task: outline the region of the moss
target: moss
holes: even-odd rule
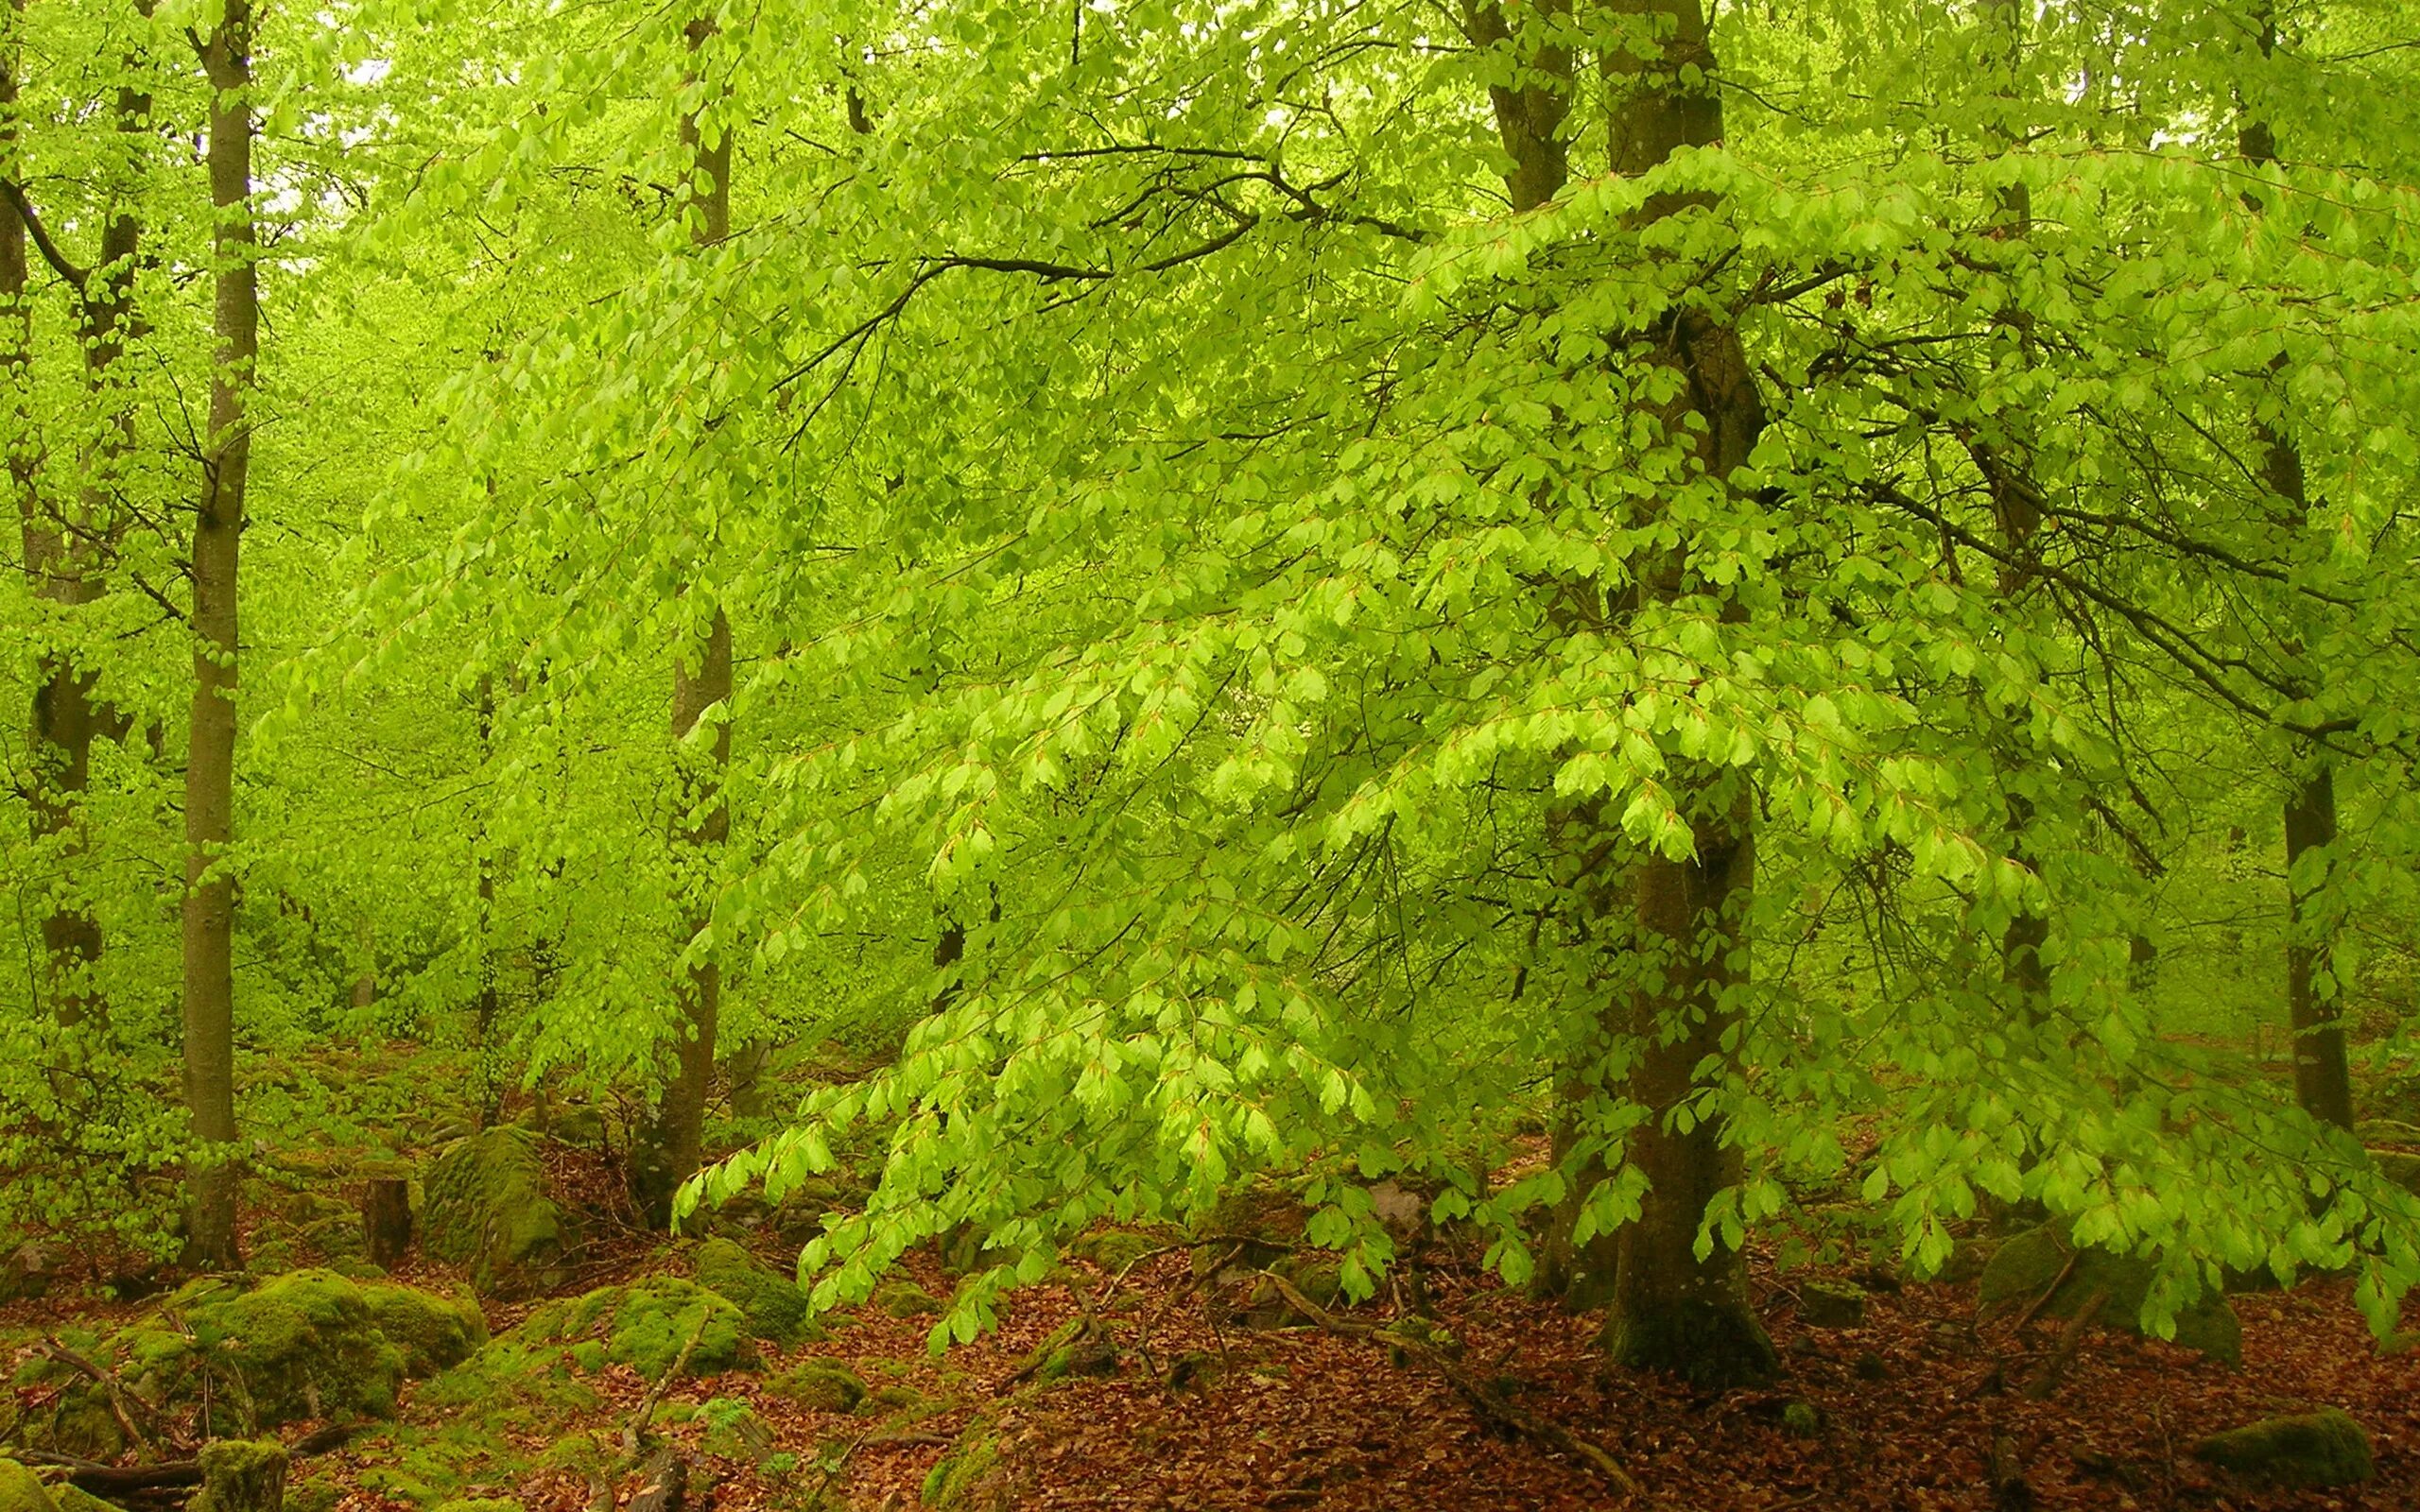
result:
[[[203,1445],[199,1455],[203,1483],[201,1491],[189,1503],[189,1512],[278,1512],[289,1456],[282,1444],[273,1440],[216,1440]]]
[[[62,1482],[48,1488],[51,1499],[58,1512],[122,1512],[116,1505],[69,1483]],[[289,1489],[288,1502],[292,1505],[293,1496]]]
[[[1071,1247],[1074,1255],[1115,1276],[1162,1246],[1160,1242],[1143,1234],[1112,1229],[1083,1236]]]
[[[2195,1457],[2249,1477],[2299,1487],[2343,1486],[2371,1479],[2375,1472],[2368,1437],[2358,1422],[2340,1410],[2328,1409],[2317,1413],[2267,1419],[2209,1436],[2192,1447]]]
[[[890,1282],[877,1289],[872,1299],[877,1309],[890,1317],[901,1319],[940,1314],[946,1310],[945,1304],[911,1281],[902,1280]]]
[[[537,1137],[525,1127],[500,1126],[453,1141],[434,1159],[424,1181],[424,1244],[434,1258],[470,1267],[474,1288],[487,1295],[526,1295],[551,1285],[569,1239],[562,1213],[545,1193],[545,1175]]]
[[[1802,1322],[1812,1328],[1834,1329],[1855,1328],[1863,1323],[1868,1296],[1864,1289],[1852,1283],[1811,1280],[1801,1285],[1799,1315]]]
[[[384,1418],[392,1416],[406,1369],[405,1354],[387,1339],[360,1285],[327,1270],[307,1270],[290,1274],[251,1292],[212,1299],[188,1314],[189,1330],[210,1356],[214,1374],[231,1371],[241,1390],[245,1415],[256,1431],[304,1418],[351,1415]]]
[[[939,1510],[963,1505],[976,1487],[999,1463],[998,1442],[985,1420],[978,1418],[934,1466],[921,1486],[921,1499],[925,1506]]]
[[[34,1471],[12,1461],[0,1460],[0,1512],[58,1512],[53,1500]]]
[[[524,1512],[523,1504],[516,1500],[508,1498],[458,1498],[440,1503],[433,1512]]]
[[[807,1297],[793,1280],[758,1263],[741,1246],[727,1239],[717,1238],[700,1245],[696,1257],[697,1281],[739,1307],[752,1336],[787,1346],[823,1335],[807,1316]]]
[[[660,1276],[643,1279],[625,1287],[609,1287],[537,1310],[514,1333],[526,1344],[548,1343],[574,1346],[603,1335],[605,1360],[628,1366],[651,1380],[666,1374],[688,1346],[687,1374],[701,1377],[753,1365],[756,1359],[740,1309],[719,1294],[678,1277]]]
[[[284,1493],[285,1512],[333,1512],[344,1497],[345,1488],[333,1472],[319,1469],[288,1483]],[[99,1512],[99,1508],[86,1508],[82,1512]],[[100,1503],[100,1508],[106,1508],[108,1503]],[[63,1506],[60,1512],[71,1512]]]
[[[1786,1431],[1798,1437],[1815,1437],[1821,1434],[1823,1425],[1822,1413],[1810,1403],[1802,1400],[1792,1400],[1785,1404],[1782,1414],[1782,1424]]]
[[[604,1462],[609,1452],[591,1434],[581,1432],[565,1435],[550,1445],[539,1461],[541,1468],[554,1470],[585,1473],[592,1467]]]
[[[489,1340],[487,1324],[475,1297],[465,1293],[445,1297],[399,1285],[372,1283],[360,1287],[378,1328],[404,1356],[406,1375],[413,1380],[428,1377],[462,1362]]]
[[[854,1412],[869,1394],[865,1383],[857,1374],[830,1361],[809,1359],[775,1376],[766,1383],[766,1390],[810,1410],[838,1413]]]
[[[2142,1333],[2141,1315],[2157,1271],[2153,1262],[2093,1247],[2077,1253],[2055,1229],[2047,1225],[2009,1238],[1993,1253],[1978,1282],[1983,1307],[2028,1307],[2055,1285],[2056,1289],[2043,1303],[2041,1313],[2053,1317],[2071,1317],[2099,1293],[2108,1294],[2100,1320],[2110,1325]],[[2176,1343],[2233,1366],[2241,1363],[2241,1324],[2221,1294],[2206,1293],[2177,1314],[2173,1337]]]

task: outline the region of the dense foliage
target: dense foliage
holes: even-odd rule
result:
[[[875,1191],[804,1250],[819,1302],[862,1299],[910,1246],[968,1231],[987,1247],[935,1336],[968,1338],[1095,1221],[1197,1218],[1254,1173],[1300,1175],[1348,1291],[1367,1295],[1394,1253],[1369,1188],[1395,1177],[1488,1231],[1497,1272],[1603,1306],[1624,1357],[1728,1379],[1759,1366],[1735,1269],[1748,1234],[1847,1181],[1919,1271],[1981,1205],[2022,1207],[2159,1264],[2154,1327],[2230,1271],[2352,1268],[2381,1332],[2420,1274],[2420,1199],[2380,1172],[2349,1125],[2412,1073],[2420,501],[2420,78],[2394,0],[1947,7],[1841,0],[1701,9],[1697,0],[735,6],[24,4],[6,13],[8,455],[26,526],[0,627],[10,790],[1,854],[22,970],[0,974],[7,1215],[165,1251],[211,1229],[180,1211],[172,1178],[230,1159],[198,1101],[197,897],[231,882],[237,1123],[248,1076],[308,1041],[385,1035],[463,1048],[488,1096],[570,1085],[623,1099],[635,1183],[702,1173],[687,1199],[793,1187],[850,1149],[886,1151]],[[230,843],[193,829],[195,676],[241,654]],[[201,537],[237,438],[250,443],[240,638],[215,639]],[[259,360],[232,356],[229,293],[257,265]],[[251,157],[239,204],[210,193],[238,127]]]

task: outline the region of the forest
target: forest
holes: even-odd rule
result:
[[[10,0],[0,6],[0,443],[9,505],[0,647],[0,1512],[998,1512],[1013,1508],[2260,1509],[2420,1507],[2420,9],[2398,0]]]

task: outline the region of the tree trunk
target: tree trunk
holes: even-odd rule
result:
[[[2297,752],[2295,778],[2283,804],[2289,899],[2286,958],[2290,1022],[2293,1032],[2294,1081],[2298,1104],[2313,1118],[2349,1130],[2354,1122],[2347,1047],[2333,1000],[2338,995],[2329,970],[2331,926],[2319,901],[2338,827],[2332,767],[2325,751],[2307,746]],[[2274,426],[2256,419],[2253,431],[2263,445],[2262,480],[2268,493],[2290,508],[2296,523],[2308,523],[2308,503],[2303,456],[2282,416]],[[2238,153],[2255,167],[2274,164],[2277,156],[2274,133],[2266,120],[2255,115],[2240,125]],[[2273,55],[2277,41],[2274,17],[2262,8],[2257,45],[2264,62]],[[2271,365],[2282,381],[2288,358],[2281,352]],[[2284,647],[2289,657],[2299,661],[2302,647],[2290,642]],[[2257,194],[2247,193],[2247,201],[2258,208]]]
[[[258,306],[255,226],[251,203],[252,128],[250,102],[252,18],[248,0],[225,0],[224,17],[200,45],[201,59],[212,91],[206,157],[214,209],[215,352],[205,455],[191,552],[194,690],[185,795],[186,874],[182,926],[184,1087],[198,1148],[188,1166],[187,1263],[226,1268],[238,1264],[236,1228],[237,1130],[233,1102],[233,878],[227,852],[232,840],[238,650],[237,585],[250,453],[248,401],[257,355]]]
[[[2324,883],[2296,884],[2295,872],[2314,851],[2319,853],[2310,866],[2324,874],[2327,864],[2325,850],[2337,840],[2338,827],[2332,768],[2324,756],[2308,757],[2301,778],[2286,801],[2284,819],[2289,885],[2287,962],[2290,1017],[2294,1035],[2294,1080],[2298,1103],[2312,1118],[2350,1130],[2355,1121],[2345,1037],[2334,1005],[2335,990],[2322,988],[2328,958],[2323,913],[2314,901]]]
[[[37,492],[29,408],[30,313],[24,301],[27,222],[13,199],[3,214],[8,246],[0,279],[16,312],[7,361],[17,385],[21,428],[9,463],[20,502],[25,569],[35,595],[59,607],[60,622],[101,596],[103,564],[119,533],[111,498],[116,473],[132,442],[132,411],[112,394],[113,369],[124,350],[124,329],[130,317],[141,224],[132,212],[133,188],[115,172],[109,175],[115,206],[103,223],[96,261],[88,268],[60,267],[77,291],[86,388],[109,421],[82,443],[75,513],[56,513]],[[82,812],[95,737],[123,738],[128,721],[95,699],[96,678],[69,646],[51,645],[39,654],[29,720],[32,770],[28,797],[33,839],[49,848],[59,880],[41,927],[52,1012],[62,1025],[106,1021],[107,1007],[96,974],[104,945],[99,923],[80,891],[79,858],[88,851]],[[115,103],[115,128],[131,153],[141,153],[150,129],[151,96],[134,81],[141,58],[130,55]],[[14,120],[20,60],[12,33],[5,84],[9,162],[4,176],[24,195]],[[9,17],[13,32],[23,7],[18,0]]]
[[[676,988],[677,1065],[637,1153],[637,1196],[643,1212],[656,1226],[668,1226],[676,1189],[701,1166],[704,1114],[713,1077],[719,1006],[719,967],[709,954],[694,963]],[[713,859],[729,833],[721,789],[731,749],[728,721],[718,712],[709,758],[701,763],[683,748],[680,753],[673,833],[678,892],[690,910],[683,925],[684,949],[693,948],[709,924]],[[680,136],[692,154],[686,204],[693,245],[703,249],[723,241],[729,233],[730,136],[718,122],[710,132],[695,112],[683,118]],[[677,747],[683,747],[701,717],[730,700],[733,646],[727,617],[717,606],[702,646],[677,646],[671,731]],[[691,21],[685,31],[693,55],[702,50],[716,29],[709,20]]]
[[[1675,795],[1692,829],[1695,854],[1683,861],[1652,853],[1642,860],[1631,883],[1642,977],[1627,1006],[1634,1057],[1626,1093],[1650,1115],[1631,1136],[1625,1158],[1650,1179],[1639,1218],[1621,1232],[1615,1289],[1603,1334],[1610,1358],[1624,1366],[1678,1372],[1702,1387],[1718,1389],[1770,1377],[1777,1357],[1749,1301],[1744,1256],[1720,1240],[1702,1260],[1695,1246],[1707,1201],[1740,1174],[1719,1108],[1695,1105],[1703,1065],[1723,1063],[1741,1021],[1737,989],[1746,984],[1754,866],[1754,806],[1742,778],[1685,763],[1671,767]],[[1724,129],[1705,17],[1697,0],[1616,0],[1618,14],[1652,20],[1651,58],[1616,46],[1599,60],[1609,98],[1608,158],[1614,172],[1634,176],[1662,163],[1677,148],[1719,144]],[[1764,426],[1764,408],[1737,330],[1701,314],[1683,312],[1664,328],[1657,355],[1685,379],[1657,418],[1664,438],[1687,438],[1697,472],[1719,488],[1745,462]],[[1683,588],[1683,551],[1632,564],[1641,597],[1670,597]],[[1642,206],[1641,219],[1655,220],[1685,208],[1685,198],[1665,194]],[[1725,609],[1726,619],[1741,613],[1735,598]]]
[[[370,1263],[384,1267],[391,1267],[408,1251],[413,1236],[413,1219],[410,1207],[407,1176],[372,1176],[367,1179],[361,1209]]]
[[[1720,1112],[1700,1103],[1700,1064],[1720,1061],[1739,1021],[1736,993],[1747,968],[1746,921],[1754,885],[1754,807],[1737,777],[1676,762],[1673,787],[1695,839],[1695,855],[1680,862],[1651,853],[1616,885],[1581,873],[1563,882],[1582,925],[1590,916],[1624,912],[1640,970],[1633,991],[1607,994],[1595,1038],[1559,1080],[1566,1109],[1557,1143],[1567,1149],[1599,1087],[1602,1047],[1624,1039],[1634,1046],[1625,1095],[1651,1116],[1629,1136],[1625,1159],[1650,1179],[1640,1216],[1608,1245],[1572,1246],[1568,1224],[1601,1168],[1582,1169],[1548,1244],[1547,1265],[1582,1299],[1607,1292],[1606,1346],[1624,1366],[1677,1371],[1704,1386],[1724,1386],[1769,1376],[1776,1356],[1748,1300],[1743,1255],[1719,1242],[1703,1261],[1694,1249],[1708,1198],[1738,1177]],[[1625,38],[1598,60],[1608,95],[1608,162],[1616,174],[1635,175],[1662,163],[1675,149],[1720,142],[1723,117],[1711,77],[1715,62],[1699,0],[1594,0]],[[1654,415],[1666,438],[1685,439],[1700,472],[1720,486],[1745,461],[1764,425],[1764,410],[1736,329],[1696,313],[1680,313],[1654,334],[1656,358],[1684,376],[1678,395]],[[1576,81],[1568,50],[1520,41],[1496,5],[1475,3],[1465,14],[1471,38],[1481,45],[1512,45],[1528,86],[1490,89],[1500,138],[1512,162],[1505,186],[1515,212],[1551,199],[1569,173],[1563,130]],[[1683,590],[1684,551],[1632,563],[1632,578],[1643,598],[1669,597]],[[1642,220],[1661,219],[1687,202],[1666,194],[1641,207]],[[1569,6],[1550,3],[1533,25],[1554,30]]]

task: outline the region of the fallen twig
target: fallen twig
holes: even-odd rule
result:
[[[2062,1377],[2077,1352],[2086,1331],[2111,1297],[2106,1288],[2096,1290],[2067,1321],[2042,1369],[2025,1388],[2025,1396],[2033,1400],[2048,1400],[2055,1391]]]
[[[2015,1321],[2015,1329],[2020,1332],[2026,1328],[2065,1284],[2074,1270],[2083,1253],[2079,1248],[2069,1254],[2065,1263],[2049,1284],[2023,1312]]]
[[[156,1453],[150,1435],[138,1423],[129,1402],[141,1405],[156,1426],[163,1426],[163,1417],[158,1408],[121,1383],[114,1375],[61,1343],[55,1335],[45,1335],[35,1350],[82,1374],[100,1387],[112,1416],[141,1457],[149,1458]],[[190,1452],[192,1445],[177,1441],[172,1434],[167,1434],[174,1447]]]

